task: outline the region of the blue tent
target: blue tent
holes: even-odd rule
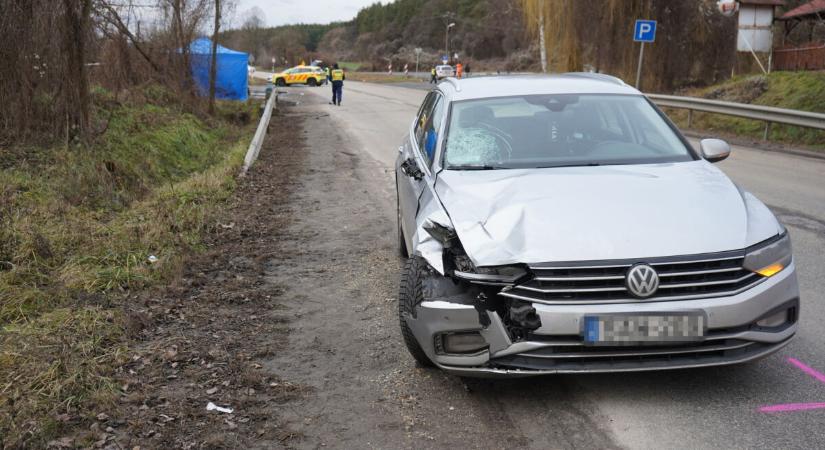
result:
[[[244,100],[248,99],[248,65],[249,57],[247,53],[240,52],[217,45],[216,98],[221,99]],[[208,96],[212,48],[212,41],[206,38],[199,38],[192,42],[189,48],[191,60],[193,78],[201,95]]]

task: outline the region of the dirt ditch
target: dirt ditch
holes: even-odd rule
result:
[[[225,213],[205,243],[206,251],[189,262],[179,282],[160,292],[148,293],[132,300],[129,307],[130,329],[138,343],[117,377],[122,401],[112,410],[101,412],[85,438],[97,447],[130,448],[250,448],[264,442],[287,446],[301,435],[279,420],[278,406],[311,392],[311,387],[286,380],[263,368],[264,362],[286,346],[291,316],[283,305],[284,287],[272,279],[273,259],[294,257],[281,244],[289,238],[287,230],[292,220],[291,202],[306,154],[301,138],[302,120],[282,123],[267,141],[258,164],[239,185]],[[209,403],[234,410],[231,414],[206,409]]]
[[[593,410],[570,406],[575,395],[565,383],[467,381],[432,369],[417,368],[403,346],[398,329],[396,290],[401,263],[395,248],[395,197],[392,170],[367,156],[335,116],[346,111],[326,105],[326,96],[304,95],[278,110],[258,162],[240,183],[227,212],[208,241],[206,253],[190,262],[179,283],[161,292],[132,300],[132,329],[139,342],[117,379],[123,394],[117,408],[104,408],[86,438],[96,446],[116,448],[411,448],[611,447],[610,438],[594,423]],[[553,431],[535,427],[537,417],[556,424]],[[233,412],[206,409],[210,403]]]

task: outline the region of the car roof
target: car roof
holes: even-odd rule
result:
[[[552,75],[517,75],[495,76],[479,76],[460,80],[449,78],[439,83],[438,87],[451,101],[512,96],[542,94],[611,94],[642,95],[639,91],[628,85],[619,79],[608,75],[593,73],[568,73]]]

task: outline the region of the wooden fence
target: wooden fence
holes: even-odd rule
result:
[[[787,47],[774,49],[773,54],[773,70],[786,70],[790,71],[799,70],[821,70],[825,69],[825,44],[821,43],[810,43],[795,47]]]

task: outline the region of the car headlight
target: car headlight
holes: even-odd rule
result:
[[[766,277],[772,276],[786,268],[792,262],[792,250],[789,236],[786,231],[778,240],[749,252],[745,257],[743,267],[754,272]]]
[[[474,267],[470,270],[456,270],[453,272],[456,277],[472,282],[483,284],[511,284],[527,275],[527,271],[521,266],[513,265],[515,266],[502,266]]]

